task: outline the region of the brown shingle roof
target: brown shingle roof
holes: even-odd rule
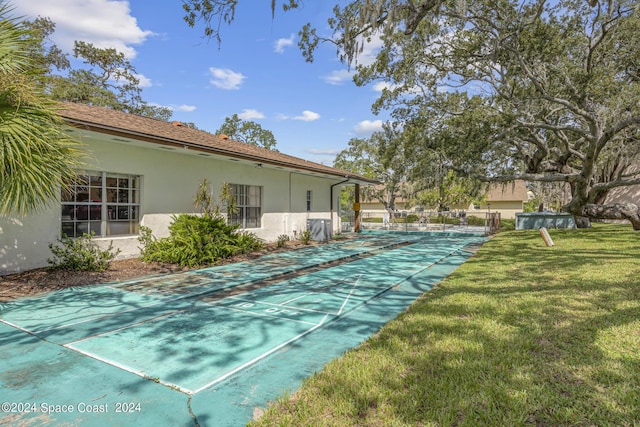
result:
[[[118,111],[107,108],[66,102],[61,104],[60,114],[69,125],[76,127],[103,133],[169,146],[187,147],[192,149],[223,156],[279,166],[299,170],[324,174],[341,178],[349,178],[354,182],[359,182],[365,184],[379,182],[359,175],[263,148],[240,142],[183,126],[177,122],[172,123]]]

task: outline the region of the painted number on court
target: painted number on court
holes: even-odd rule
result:
[[[272,315],[279,315],[292,316],[300,314],[300,312],[295,310],[288,309],[276,307],[270,307],[261,310]],[[244,309],[248,309],[256,307],[256,303],[242,302],[234,305],[235,307]]]

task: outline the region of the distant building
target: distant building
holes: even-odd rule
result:
[[[520,180],[506,183],[492,183],[485,202],[479,205],[471,205],[468,210],[470,215],[473,215],[473,211],[479,210],[483,212],[489,210],[492,212],[499,212],[502,219],[514,219],[516,213],[520,213],[524,211],[524,205],[531,197],[524,181]]]
[[[525,203],[532,198],[532,194],[528,190],[525,182],[521,180],[517,180],[513,182],[503,183],[495,183],[491,184],[486,197],[486,201],[479,204],[449,206],[448,209],[453,212],[464,211],[469,215],[473,215],[484,216],[487,211],[496,212],[500,212],[501,218],[508,219],[514,219],[516,213],[523,212]],[[381,216],[385,211],[383,204],[377,201],[361,202],[362,211],[364,215]],[[428,210],[418,206],[411,206],[408,200],[402,197],[396,197],[395,204],[397,211],[405,211],[419,215]]]

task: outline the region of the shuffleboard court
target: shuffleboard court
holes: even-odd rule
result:
[[[120,326],[127,322],[136,323],[142,321],[144,315],[155,316],[156,310],[163,311],[183,308],[185,302],[174,302],[239,286],[332,262],[403,244],[416,238],[412,236],[390,239],[379,238],[369,239],[355,239],[330,245],[309,247],[298,251],[265,256],[253,262],[245,262],[161,276],[155,276],[112,284],[107,286],[73,288],[51,293],[43,297],[25,298],[15,302],[0,304],[0,320],[38,335],[50,336],[67,327],[78,325],[84,322],[92,323],[94,328]],[[92,329],[93,334],[99,329]]]
[[[233,402],[221,409],[210,401],[209,407],[218,411],[219,422],[206,425],[243,425],[249,420],[246,405],[266,404],[263,388],[280,382],[269,375],[255,377],[253,386],[246,383],[249,372],[262,371],[264,364],[279,364],[284,354],[296,358],[289,364],[303,371],[294,383],[294,387],[315,360],[329,360],[337,349],[353,346],[365,338],[362,334],[385,321],[427,288],[416,285],[421,280],[429,283],[466,260],[465,247],[482,243],[483,237],[465,236],[435,238],[429,235],[386,234],[349,240],[262,258],[248,262],[171,275],[52,293],[39,298],[29,298],[0,306],[0,323],[30,335],[27,346],[57,345],[62,359],[70,353],[104,366],[105,371],[115,369],[186,397],[190,403],[197,395],[208,400],[212,395],[220,402]],[[104,384],[102,389],[90,391],[92,398],[112,399],[124,392],[113,384]],[[37,387],[16,388],[0,371],[0,385],[15,392],[14,397],[37,394]],[[325,357],[317,353],[325,341],[342,343],[324,349]],[[207,409],[197,415],[189,405],[190,416],[204,420]],[[281,380],[291,384],[291,373],[282,371]],[[78,420],[69,414],[62,414],[58,421]],[[299,355],[313,348],[313,357]],[[8,362],[23,363],[17,355]],[[105,425],[119,425],[110,417]],[[137,418],[136,425],[152,425],[144,422]],[[148,405],[159,405],[152,398]],[[238,392],[238,384],[246,385]],[[75,378],[80,383],[87,378]]]
[[[66,344],[66,347],[188,393],[192,394],[221,381],[230,374],[266,357],[273,352],[353,310],[386,291],[408,277],[428,267],[459,248],[453,242],[441,249],[433,248],[425,255],[423,245],[415,244],[312,273],[246,293],[214,301],[205,297],[188,308],[162,314],[155,318]]]

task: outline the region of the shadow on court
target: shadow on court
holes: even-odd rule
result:
[[[461,235],[381,233],[264,257],[248,262],[106,285],[64,290],[0,305],[0,386],[3,398],[0,424],[23,425],[167,425],[234,426],[243,425],[281,393],[295,390],[303,379],[346,350],[361,343],[466,260],[471,247],[482,244],[484,237]]]

